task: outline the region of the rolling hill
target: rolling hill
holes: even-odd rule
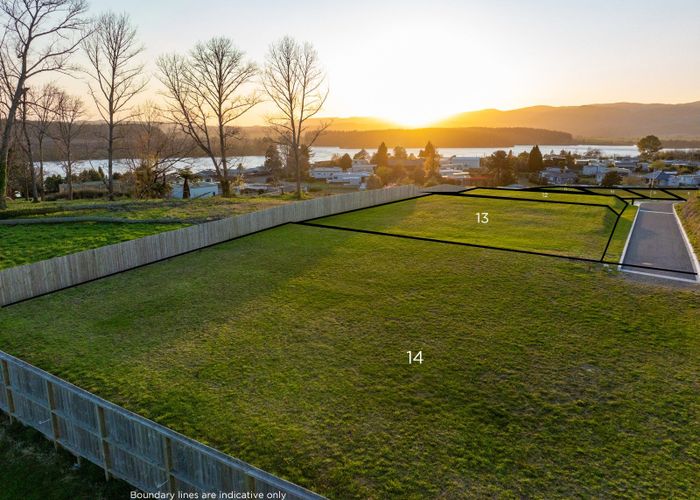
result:
[[[579,138],[594,139],[635,139],[648,134],[654,134],[662,138],[691,139],[700,137],[700,102],[682,104],[648,104],[622,103],[556,107],[548,106],[537,106],[505,111],[489,109],[458,114],[433,125],[437,127],[527,127],[566,131]]]

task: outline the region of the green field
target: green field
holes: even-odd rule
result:
[[[587,194],[578,194],[567,192],[530,191],[508,190],[499,190],[484,188],[479,188],[474,190],[470,190],[461,194],[464,196],[482,195],[504,197],[511,197],[535,200],[546,202],[553,202],[557,201],[592,204],[596,204],[611,207],[614,211],[619,212],[628,204],[620,199],[613,196],[602,196]]]
[[[131,488],[126,483],[115,480],[105,482],[103,470],[85,461],[79,470],[74,468],[75,458],[65,452],[57,452],[49,442],[40,433],[17,424],[11,425],[0,416],[0,498],[7,499],[40,500],[99,500],[104,499],[123,500],[128,498]]]
[[[183,227],[186,224],[146,224],[132,223],[128,224],[83,222],[77,223],[40,224],[9,226],[0,225],[0,269],[34,262],[111,244],[117,243]]]
[[[282,204],[292,201],[292,194],[282,196],[222,198],[218,197],[187,200],[124,200],[111,202],[99,200],[79,200],[36,203],[24,202],[11,202],[6,211],[0,211],[0,219],[50,217],[71,217],[94,216],[141,220],[152,219],[180,219],[199,222],[233,216]]]
[[[143,221],[148,220],[169,220],[173,223],[67,222],[44,224],[0,225],[0,269],[34,262],[179,228],[195,223],[201,223],[264,209],[293,201],[291,195],[270,197],[211,198],[188,200],[123,200],[114,202],[89,200],[34,203],[26,202],[11,202],[7,211],[0,211],[0,219],[48,219],[60,217],[81,217],[90,216]]]
[[[700,379],[700,290],[643,284],[595,266],[556,259],[305,226],[288,225],[0,310],[0,348],[145,416],[278,475],[334,498],[615,497],[689,497],[700,491],[700,400],[697,396]],[[381,226],[391,227],[408,215],[398,203]],[[408,351],[423,351],[423,364],[407,364]]]
[[[315,220],[314,223],[340,227],[443,240],[502,248],[545,253],[557,255],[593,259],[601,258],[617,216],[606,207],[597,207],[483,198],[477,198],[464,195],[458,196],[432,195],[420,198]],[[477,213],[488,213],[488,223],[478,222]]]

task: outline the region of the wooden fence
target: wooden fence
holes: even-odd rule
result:
[[[250,492],[267,494],[286,493],[286,499],[319,499],[323,497],[224,454],[113,404],[12,356],[0,351],[0,409],[14,419],[34,428],[65,449],[103,468],[106,475],[122,479],[139,489],[150,493],[203,492],[215,493]]]
[[[275,207],[234,217],[179,229],[116,244],[93,249],[0,271],[0,307],[117,273],[229,240],[238,237],[292,222],[297,222],[418,196],[421,192],[414,186],[408,185],[391,188],[324,197]]]

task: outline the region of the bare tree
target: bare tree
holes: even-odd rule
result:
[[[22,138],[19,142],[25,155],[26,160],[29,173],[28,177],[31,181],[31,185],[30,189],[33,203],[39,202],[37,184],[36,171],[33,158],[32,141],[29,133],[28,120],[28,95],[31,88],[25,87],[23,92],[23,96],[21,106],[21,126]]]
[[[0,83],[5,94],[6,116],[0,141],[0,209],[6,208],[5,194],[6,190],[8,155],[17,113],[29,80],[39,74],[53,71],[66,72],[70,71],[69,58],[81,42],[86,24],[84,16],[87,10],[86,0],[0,0],[0,14],[4,19],[4,30],[0,44]]]
[[[92,34],[85,38],[83,47],[90,63],[89,74],[94,82],[88,86],[102,120],[107,124],[107,157],[108,191],[110,199],[113,199],[113,165],[115,142],[121,138],[115,134],[118,125],[134,117],[130,112],[133,99],[146,87],[147,81],[143,75],[144,66],[137,59],[144,49],[137,37],[137,31],[127,14],[117,14],[109,12],[101,15],[95,22]]]
[[[288,148],[295,169],[297,197],[301,198],[302,158],[302,146],[311,147],[320,134],[328,127],[330,123],[323,123],[313,131],[309,129],[307,121],[319,113],[327,99],[328,93],[324,71],[321,67],[317,52],[310,43],[301,44],[288,35],[271,45],[266,60],[262,81],[265,92],[276,108],[278,113],[268,118],[268,122],[275,132],[281,145]]]
[[[29,104],[31,108],[31,115],[32,119],[31,124],[34,139],[36,140],[39,166],[39,174],[38,178],[39,190],[39,195],[43,201],[45,193],[44,182],[44,141],[49,135],[50,129],[56,120],[57,104],[59,93],[59,89],[52,83],[48,83],[38,89],[30,88],[30,97]]]
[[[246,92],[246,87],[258,71],[253,63],[245,61],[245,54],[234,46],[230,38],[216,37],[204,43],[198,43],[187,56],[175,54],[161,56],[158,60],[159,78],[165,87],[165,93],[168,103],[168,117],[212,160],[224,197],[231,196],[228,158],[231,140],[237,137],[237,131],[234,127],[235,120],[242,116],[260,101],[259,97],[254,91]]]
[[[154,104],[150,102],[145,104],[138,109],[138,119],[131,129],[134,136],[129,138],[130,149],[127,162],[136,180],[136,196],[142,198],[161,197],[168,192],[167,176],[174,171],[175,167],[192,154],[193,144],[189,137],[182,133],[174,124],[165,122],[162,110]]]
[[[78,97],[72,96],[62,91],[58,94],[57,103],[57,118],[56,135],[53,137],[63,158],[62,167],[66,175],[68,187],[68,196],[71,201],[73,198],[73,188],[72,177],[74,173],[73,168],[73,149],[76,138],[80,136],[84,124],[83,119],[85,115],[85,109],[84,102]]]

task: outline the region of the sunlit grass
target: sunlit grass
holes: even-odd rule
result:
[[[106,398],[269,471],[334,498],[583,497],[688,497],[700,489],[698,454],[700,402],[697,397],[700,349],[700,292],[694,288],[668,288],[641,284],[587,265],[563,260],[294,225],[288,225],[0,310],[0,348],[40,366]],[[423,365],[408,365],[407,351],[423,351]],[[387,211],[387,227],[395,223]]]
[[[591,259],[600,259],[617,217],[609,208],[493,199],[462,196],[431,195],[431,196],[320,219],[312,222],[320,224],[465,243]],[[488,214],[488,223],[478,220],[483,217],[484,212]]]

